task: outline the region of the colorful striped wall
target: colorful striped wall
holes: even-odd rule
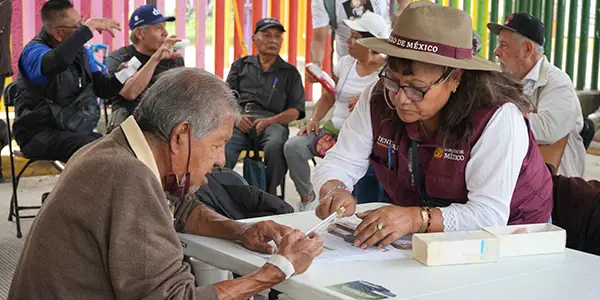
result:
[[[302,66],[306,60],[310,62],[308,50],[311,37],[311,23],[310,0],[111,0],[72,0],[76,9],[86,18],[102,16],[111,17],[122,23],[123,30],[113,38],[107,33],[100,35],[96,33],[92,42],[108,44],[110,51],[129,44],[129,31],[127,25],[129,15],[134,9],[147,2],[155,3],[164,14],[166,7],[172,7],[177,18],[175,30],[179,37],[185,37],[186,28],[190,21],[195,21],[195,28],[186,32],[194,32],[194,37],[186,37],[194,42],[194,52],[186,51],[186,62],[195,61],[195,66],[205,68],[222,77],[231,63],[242,55],[242,41],[249,53],[255,53],[252,44],[253,25],[262,17],[270,16],[279,18],[287,29],[281,55],[292,63]],[[471,15],[474,27],[482,37],[483,47],[480,55],[493,59],[493,51],[496,44],[496,37],[489,34],[485,25],[489,22],[502,22],[510,12],[521,11],[530,12],[546,22],[546,55],[556,65],[566,70],[576,84],[578,89],[590,88],[598,90],[600,55],[600,7],[600,0],[485,0],[431,0],[441,4],[465,10]],[[23,46],[38,32],[42,25],[39,12],[45,0],[13,0],[12,39],[11,43],[14,69]],[[211,2],[213,12],[210,17],[213,28],[212,32],[207,32],[207,13],[209,1]],[[233,16],[234,6],[238,8],[239,22],[242,34],[237,33]],[[191,2],[195,13],[186,21],[187,2]],[[390,6],[394,6],[395,0],[390,0]],[[307,96],[309,94],[310,85],[307,85]],[[207,38],[213,42],[207,45]]]

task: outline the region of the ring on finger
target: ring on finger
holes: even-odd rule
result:
[[[383,230],[384,226],[385,225],[381,222],[376,225],[377,230]]]

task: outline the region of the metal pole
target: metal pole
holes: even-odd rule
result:
[[[589,37],[590,15],[590,7],[591,5],[590,0],[582,0],[582,11],[579,46],[577,75],[576,88],[578,90],[583,90],[585,85],[586,77],[586,66],[587,62],[588,42]],[[596,13],[596,22],[598,22],[598,16]]]
[[[552,52],[551,54],[552,48],[553,29],[554,11],[554,0],[546,0],[544,5],[545,5],[544,19],[545,29],[545,53],[548,59],[548,60],[552,61]]]
[[[296,67],[297,63],[297,59],[298,37],[298,0],[289,0],[289,7],[290,11],[289,18],[288,41],[289,39],[288,58],[288,62]]]
[[[253,6],[252,8],[253,16],[253,20],[252,24],[256,24],[262,17],[263,16],[262,11],[263,9],[262,4],[263,4],[261,0],[256,0],[258,1],[252,1]],[[257,54],[258,52],[256,48],[257,47],[253,47],[253,51],[252,52],[253,54]]]
[[[556,39],[555,43],[554,62],[555,66],[562,69],[564,52],[563,50],[564,46],[564,37],[566,6],[566,0],[558,0],[557,5],[556,31],[555,39]]]
[[[470,14],[471,12],[472,7],[472,3],[471,0],[464,0],[463,10],[468,13]]]
[[[482,56],[485,56],[486,44],[486,39],[485,39],[487,28],[486,26],[487,22],[487,5],[484,3],[478,3],[477,8],[477,18],[476,29],[480,36],[482,40]]]
[[[491,7],[490,22],[493,23],[498,23],[499,7],[499,0],[492,0]],[[488,58],[493,60],[494,56],[494,51],[496,47],[497,41],[497,37],[493,35],[489,35],[491,36],[490,40]]]
[[[542,16],[542,6],[543,0],[534,0],[533,3],[533,12],[532,14],[537,18],[541,20],[543,19]]]
[[[214,3],[213,15],[215,19],[214,37],[214,41],[215,45],[214,50],[215,67],[214,74],[222,78],[224,77],[224,67],[225,51],[224,47],[225,41],[225,0],[216,0]]]
[[[196,68],[205,68],[205,59],[206,37],[206,30],[207,8],[207,0],[195,0],[195,14],[196,20],[204,20],[204,22],[196,22],[196,38],[195,42],[196,48]]]
[[[598,90],[599,78],[600,54],[600,0],[596,0],[595,16],[596,16],[595,20],[594,39],[593,53],[592,66],[592,73],[591,90]]]
[[[504,0],[504,11],[503,13],[504,19],[505,21],[508,17],[513,11],[513,1],[511,0]]]
[[[528,12],[529,10],[529,2],[532,0],[520,0],[519,3],[519,8],[518,12]]]
[[[272,0],[271,3],[271,8],[270,17],[274,18],[281,21],[281,0]]]
[[[244,8],[244,0],[233,0],[237,5],[233,8],[237,10],[237,16],[240,18],[234,18],[234,29],[233,27],[234,35],[234,61],[242,56],[243,33],[243,29],[241,33],[237,30],[238,26],[243,28],[244,20],[244,16],[243,12]]]
[[[310,1],[307,1],[306,5],[307,7],[307,11],[306,34],[306,47],[305,64],[312,62],[310,50],[310,45],[312,42],[313,38],[312,15],[312,10]],[[306,80],[306,75],[305,78],[305,97],[307,101],[312,101],[313,93],[313,85],[310,81]]]
[[[577,24],[578,4],[577,6],[578,0],[570,0],[569,15],[569,21],[567,47],[566,72],[570,77],[573,82],[575,80],[574,75],[575,59],[577,32],[576,33]]]

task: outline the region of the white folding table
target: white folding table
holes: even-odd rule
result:
[[[491,263],[436,267],[427,267],[411,258],[388,261],[370,261],[336,262],[313,264],[306,273],[295,276],[273,288],[297,300],[353,299],[325,287],[357,280],[362,280],[385,287],[398,296],[393,299],[430,299],[457,300],[482,298],[487,300],[492,299],[534,299],[551,300],[600,299],[600,285],[597,281],[600,274],[600,257],[568,249],[564,253],[521,257],[504,258],[497,262]],[[196,258],[218,268],[231,271],[241,275],[249,274],[265,263],[264,258],[249,252],[232,241],[184,234],[180,234],[180,238],[186,255]],[[315,216],[314,211],[244,220],[250,222],[262,220],[272,220],[305,231],[321,221]],[[372,209],[387,204],[379,203],[358,205],[357,212]]]

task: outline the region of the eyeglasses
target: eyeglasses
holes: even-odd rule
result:
[[[453,73],[454,73],[455,69],[451,69],[449,72],[447,71],[433,84],[427,88],[423,89],[419,89],[411,86],[398,84],[398,83],[385,75],[385,67],[378,75],[383,82],[384,87],[395,95],[402,89],[406,95],[409,99],[415,102],[419,102],[423,100],[426,94],[435,87],[444,83],[450,78]]]
[[[84,17],[82,17],[80,21],[75,25],[77,26],[70,26],[62,25],[56,26],[53,28],[60,29],[58,28],[67,29],[77,29],[83,25],[84,23]]]

